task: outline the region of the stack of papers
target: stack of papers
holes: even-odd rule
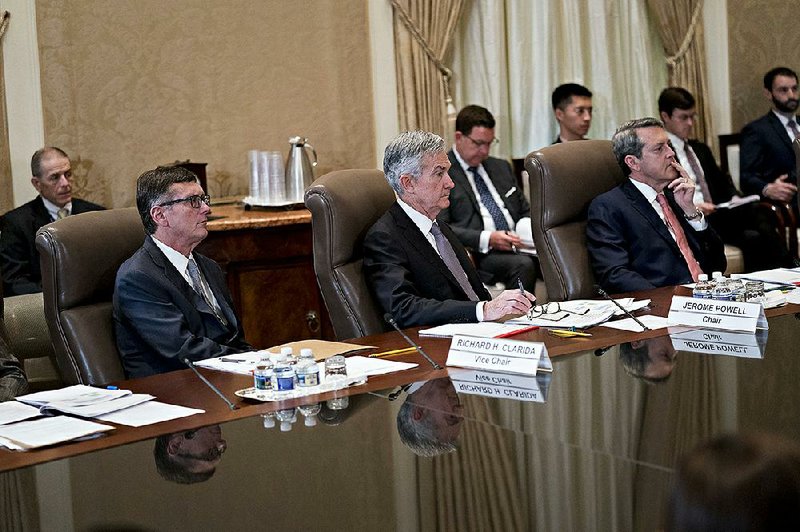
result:
[[[66,416],[57,416],[0,426],[0,445],[13,450],[28,450],[97,435],[104,432],[114,430],[113,427]]]
[[[605,322],[615,315],[624,315],[623,311],[618,308],[613,302],[605,300],[574,300],[558,303],[559,311],[546,313],[539,316],[529,317],[525,316],[513,319],[506,323],[522,324],[543,327],[576,328],[587,328]],[[632,298],[623,298],[614,300],[631,313],[649,306],[650,299],[636,301]],[[556,307],[555,303],[543,305],[549,310]]]
[[[94,417],[133,406],[154,399],[154,396],[147,394],[133,394],[128,390],[112,390],[92,387],[84,385],[74,385],[65,388],[40,392],[17,397],[17,401],[39,408],[41,414],[64,413],[84,417]]]

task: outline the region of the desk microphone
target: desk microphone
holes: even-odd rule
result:
[[[193,362],[188,359],[188,357],[184,357],[183,361],[202,381],[224,401],[232,411],[238,408],[238,407],[225,397],[219,389],[215,386],[205,377],[198,371]]]
[[[383,318],[396,329],[412,347],[413,347],[432,365],[434,369],[440,370],[442,367],[428,356],[424,351],[421,346],[416,343],[401,330],[390,313],[386,313]]]
[[[634,320],[638,324],[643,328],[642,332],[651,330],[645,325],[636,317],[619,303],[608,295],[599,285],[595,285],[595,288],[598,294],[604,298],[610,301],[620,309],[626,315]]]

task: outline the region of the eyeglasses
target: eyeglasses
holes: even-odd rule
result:
[[[556,322],[561,320],[570,314],[575,315],[584,315],[588,313],[590,309],[588,308],[582,311],[578,312],[565,309],[562,309],[559,302],[552,302],[542,305],[533,305],[528,313],[528,319],[541,319]]]
[[[499,144],[500,140],[496,136],[493,140],[488,142],[484,141],[476,140],[469,136],[470,135],[465,135],[465,137],[472,141],[478,148],[482,148],[486,146],[490,146]]]
[[[210,195],[205,194],[203,195],[194,195],[183,198],[176,199],[165,202],[157,205],[157,206],[164,207],[184,202],[188,202],[192,208],[197,209],[201,208],[201,204],[210,205]]]

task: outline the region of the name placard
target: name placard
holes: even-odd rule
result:
[[[751,303],[713,300],[678,296],[673,296],[668,318],[672,324],[687,325],[733,331],[755,332],[756,328],[768,328],[763,306],[757,303]]]
[[[719,355],[724,355],[748,358],[762,358],[766,346],[767,330],[759,330],[754,333],[725,331],[709,329],[694,329],[675,333],[670,330],[670,337],[674,348],[679,351]]]
[[[452,339],[446,365],[499,372],[535,376],[538,370],[552,372],[552,364],[548,356],[544,343],[519,341],[506,339],[484,338],[456,335]]]
[[[546,402],[551,377],[550,373],[542,373],[535,376],[519,375],[464,369],[453,369],[449,371],[449,375],[457,392],[462,393],[497,398],[504,398],[526,402],[535,402],[542,403]]]

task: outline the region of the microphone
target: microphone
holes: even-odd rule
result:
[[[385,321],[392,325],[404,338],[407,342],[410,345],[416,349],[433,367],[433,368],[439,370],[443,368],[428,356],[424,351],[421,346],[416,343],[403,332],[396,323],[394,319],[390,313],[386,313],[384,316]]]
[[[220,390],[216,387],[205,377],[198,371],[193,362],[188,359],[188,357],[184,357],[183,361],[202,381],[224,401],[228,406],[230,410],[234,410],[238,408],[238,407],[225,397]]]
[[[604,298],[610,301],[620,309],[626,315],[634,320],[638,324],[642,327],[643,332],[651,330],[645,325],[636,317],[626,309],[619,303],[608,295],[599,285],[595,285],[595,288],[598,294]]]

